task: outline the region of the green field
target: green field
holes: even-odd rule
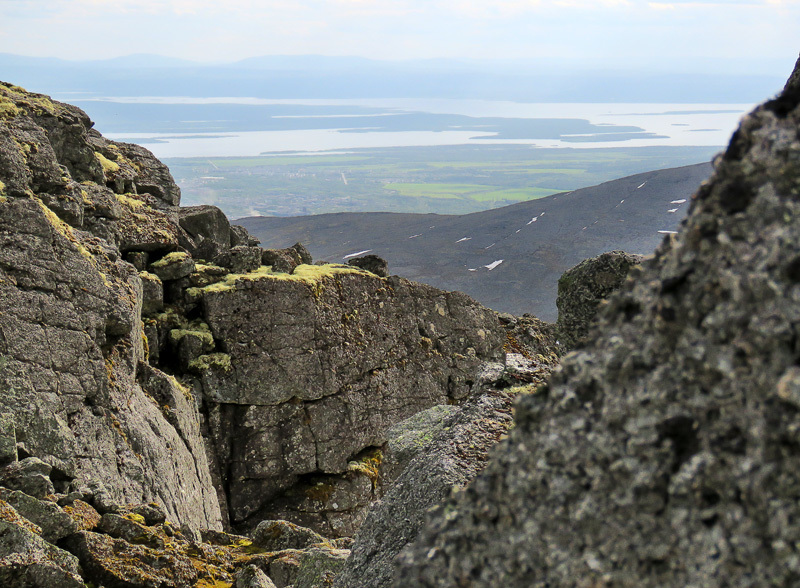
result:
[[[580,149],[538,149],[523,145],[460,145],[451,146],[360,149],[344,153],[286,154],[256,157],[175,158],[165,160],[182,190],[183,205],[212,204],[219,206],[232,218],[257,215],[286,216],[352,211],[380,211],[455,214],[475,212],[568,191],[643,172],[709,161],[718,149],[678,147]]]
[[[560,192],[560,190],[541,188],[498,189],[494,186],[474,184],[448,184],[426,183],[391,183],[383,185],[383,189],[393,191],[404,197],[425,198],[444,198],[470,200],[478,202],[515,201],[525,201],[539,198]]]

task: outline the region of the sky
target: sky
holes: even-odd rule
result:
[[[622,70],[645,67],[658,70],[703,71],[716,68],[727,73],[761,73],[787,76],[800,50],[800,0],[639,1],[635,0],[25,0],[0,0],[0,53],[73,59],[100,59],[144,53],[217,63],[264,55],[345,55],[398,60],[427,58],[514,59],[557,64],[563,63]]]

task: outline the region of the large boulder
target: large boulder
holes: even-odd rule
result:
[[[221,527],[222,517],[200,433],[199,409],[174,380],[146,365],[141,320],[143,290],[139,273],[119,255],[129,230],[141,237],[139,244],[157,242],[165,249],[176,246],[177,227],[170,220],[167,201],[156,211],[151,195],[115,192],[121,185],[111,179],[130,167],[129,184],[120,179],[122,188],[133,190],[143,172],[125,161],[122,148],[113,162],[113,143],[99,142],[89,131],[92,122],[78,110],[6,84],[0,84],[0,301],[0,412],[3,416],[3,437],[13,438],[21,456],[36,459],[52,473],[34,471],[27,460],[13,466],[20,475],[2,474],[15,488],[42,498],[47,493],[98,483],[106,484],[113,499],[119,502],[156,501],[163,504],[170,516],[194,527]],[[169,413],[154,399],[155,388],[173,401]],[[121,220],[139,218],[138,232]]]
[[[643,256],[630,254],[620,251],[612,251],[584,261],[564,273],[559,280],[557,301],[558,313],[557,326],[560,340],[567,349],[572,349],[582,342],[586,337],[597,313],[600,303],[621,287],[631,268],[641,263]]]
[[[796,544],[800,531],[800,454],[797,450],[800,401],[797,336],[800,326],[800,62],[785,91],[744,118],[724,155],[716,161],[714,175],[693,197],[689,217],[676,237],[667,237],[635,282],[624,287],[600,313],[596,338],[581,351],[569,355],[546,389],[519,400],[514,428],[486,471],[464,492],[441,505],[413,547],[406,554],[394,585],[401,587],[637,586],[646,587],[797,585],[800,573]]]
[[[399,278],[385,279],[349,266],[298,266],[292,275],[274,273],[265,268],[252,274],[234,276],[201,289],[204,320],[226,354],[205,355],[196,362],[197,386],[208,404],[209,428],[219,462],[230,464],[223,476],[229,494],[232,520],[237,523],[269,517],[262,509],[304,475],[346,473],[349,461],[365,449],[383,445],[389,427],[420,410],[462,399],[469,392],[474,370],[481,361],[500,357],[506,334],[495,314],[462,294],[445,292]]]
[[[221,254],[229,250],[231,246],[231,224],[225,215],[218,207],[209,205],[199,205],[201,206],[182,207],[179,211],[179,223],[183,232],[181,238],[181,246],[187,249],[195,259],[200,259],[211,261]]]

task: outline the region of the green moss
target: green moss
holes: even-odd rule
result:
[[[176,251],[168,254],[161,259],[151,265],[151,267],[156,268],[163,268],[186,259],[190,257],[186,252]]]
[[[213,369],[219,369],[227,373],[232,370],[231,358],[228,354],[220,353],[213,353],[215,354],[202,355],[196,359],[191,361],[188,366],[190,370],[200,373]]]
[[[98,152],[95,152],[95,156],[98,161],[102,165],[104,172],[109,173],[114,173],[118,172],[120,168],[119,164],[108,159],[105,156]]]
[[[366,275],[365,271],[355,267],[338,264],[328,264],[320,266],[303,264],[296,267],[292,274],[274,272],[270,266],[262,266],[252,272],[244,274],[230,274],[222,281],[202,288],[205,293],[221,292],[234,289],[238,281],[253,281],[267,279],[300,282],[313,286],[317,285],[325,278],[339,275],[350,274]]]
[[[116,199],[122,204],[126,206],[132,210],[136,210],[146,206],[146,203],[142,201],[125,194],[115,194]]]
[[[172,329],[170,332],[170,339],[172,343],[177,345],[181,339],[188,335],[193,335],[199,338],[206,344],[213,347],[215,345],[213,336],[205,322],[200,324],[205,328],[191,329]]]

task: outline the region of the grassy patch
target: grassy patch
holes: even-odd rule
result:
[[[287,156],[265,156],[249,158],[221,158],[204,160],[218,168],[241,167],[245,168],[250,167],[296,165],[320,165],[362,162],[368,159],[362,156],[341,155],[331,154],[329,155]]]
[[[383,189],[395,191],[402,196],[420,198],[454,198],[472,200],[478,202],[511,201],[525,201],[539,198],[559,192],[561,190],[546,188],[504,188],[497,186],[470,184],[398,183],[385,184]]]

